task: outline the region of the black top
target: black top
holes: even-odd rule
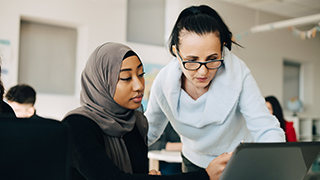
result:
[[[1,144],[0,153],[0,180],[68,180],[69,168],[69,162],[70,140],[67,127],[59,121],[48,119],[17,118],[7,114],[0,114],[0,140]]]
[[[13,110],[10,105],[9,105],[5,102],[0,100],[0,114],[9,114],[14,116],[15,118],[15,114]]]
[[[208,180],[209,178],[204,168],[198,171],[175,175],[164,176],[147,175],[148,169],[147,147],[136,127],[130,132],[123,136],[130,158],[133,170],[133,174],[123,172],[118,168],[106,154],[103,136],[103,132],[97,124],[92,120],[81,115],[72,115],[67,117],[63,121],[69,128],[72,144],[72,150],[71,154],[72,158],[71,162],[72,174],[72,180],[113,180],[140,179],[138,180],[151,179],[186,180],[190,179],[191,180],[195,179],[200,180]]]

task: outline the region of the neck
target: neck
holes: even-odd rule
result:
[[[197,87],[183,75],[182,74],[181,81],[181,87],[192,99],[196,100],[208,91],[210,84],[210,82],[208,86],[204,87]]]

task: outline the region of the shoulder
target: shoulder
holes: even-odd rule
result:
[[[177,60],[177,58],[172,58],[172,60],[166,65],[162,68],[160,70],[157,75],[155,80],[164,79],[162,78],[171,77],[172,75],[172,73],[180,73],[180,75],[182,71],[181,71],[179,63]]]
[[[293,122],[290,121],[286,121],[285,125],[286,131],[286,133],[295,132],[294,125],[293,127]]]
[[[286,129],[293,129],[293,122],[289,121],[286,121],[285,125],[286,127]]]
[[[68,127],[75,128],[83,128],[87,129],[91,128],[96,129],[100,129],[97,123],[93,120],[87,117],[82,115],[72,114],[73,115],[66,116],[62,121],[62,123],[66,124]]]
[[[65,123],[69,130],[71,136],[74,142],[80,143],[83,143],[79,141],[86,141],[87,144],[89,140],[90,141],[92,142],[95,141],[99,141],[101,144],[103,141],[103,132],[102,130],[96,122],[89,118],[82,115],[73,114],[73,115],[66,116],[62,121],[63,125]]]
[[[4,101],[0,101],[0,111],[1,109],[0,113],[7,114],[11,114],[15,116],[15,114],[13,110],[10,105],[9,105],[5,102]]]

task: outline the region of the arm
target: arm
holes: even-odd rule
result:
[[[118,176],[120,180],[121,179],[125,179],[126,174],[115,166],[112,161],[106,154],[103,140],[102,133],[98,125],[93,121],[85,117],[81,116],[68,116],[64,121],[68,126],[71,138],[73,150],[72,155],[72,161],[74,166],[83,177],[88,180],[94,180],[117,179]]]
[[[162,134],[163,133],[165,128],[168,123],[168,120],[160,105],[159,101],[165,98],[161,91],[161,87],[160,83],[161,79],[160,74],[158,74],[152,85],[150,92],[150,94],[147,107],[145,114],[149,124],[148,137],[148,144],[149,146],[159,139]]]
[[[166,145],[165,149],[169,151],[181,151],[182,149],[182,143],[180,142],[167,142]]]
[[[255,142],[284,142],[285,138],[283,130],[280,128],[278,120],[273,116],[269,112],[265,104],[265,100],[261,94],[257,84],[256,83],[249,70],[243,63],[243,70],[244,68],[243,80],[243,84],[242,89],[239,100],[239,108],[247,123],[247,127],[250,131],[253,137]]]

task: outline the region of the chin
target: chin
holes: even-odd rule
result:
[[[129,109],[133,110],[138,109],[141,105],[141,103],[137,104],[136,104],[126,107]]]
[[[198,88],[205,88],[209,86],[210,84],[210,82],[197,82],[193,84]]]

